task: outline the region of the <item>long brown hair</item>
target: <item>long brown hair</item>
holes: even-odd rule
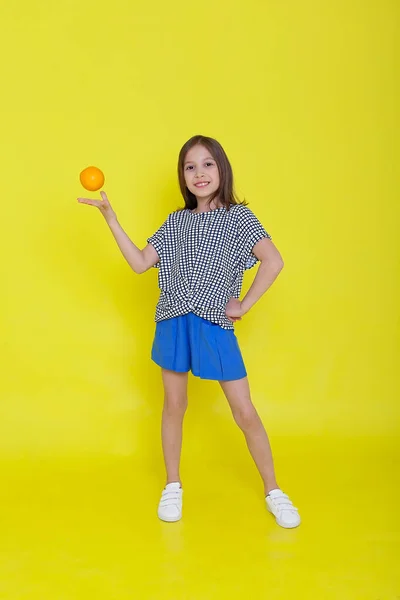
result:
[[[209,203],[218,197],[221,204],[228,210],[231,204],[246,204],[246,202],[241,202],[238,198],[234,189],[232,168],[225,152],[220,143],[212,138],[201,135],[195,135],[184,144],[180,151],[178,161],[178,174],[180,189],[185,202],[185,208],[192,210],[197,207],[197,200],[195,195],[187,188],[184,175],[184,164],[186,156],[189,150],[197,145],[201,145],[207,148],[217,165],[219,173],[220,181],[219,187],[210,198]]]

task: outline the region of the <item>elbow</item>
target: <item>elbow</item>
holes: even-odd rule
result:
[[[134,272],[139,275],[145,273],[150,267],[150,266],[146,260],[146,258],[142,250],[140,254],[140,255],[133,265],[131,265]]]
[[[145,273],[148,269],[147,265],[141,263],[139,264],[131,265],[131,267],[134,272],[134,273],[139,275]]]
[[[135,274],[139,275],[145,273],[147,269],[145,267],[141,266],[137,267],[132,267]]]
[[[284,261],[281,259],[277,259],[272,261],[267,261],[267,265],[268,269],[276,275],[278,275],[282,270],[284,266]]]

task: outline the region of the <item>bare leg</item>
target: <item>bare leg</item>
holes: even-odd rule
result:
[[[268,437],[260,418],[251,400],[250,391],[247,377],[242,379],[231,381],[221,381],[220,384],[230,405],[234,419],[243,432],[249,449],[254,461],[263,480],[266,496],[271,490],[279,487],[277,483],[274,468],[272,453]]]
[[[179,471],[182,441],[182,432],[183,420],[187,405],[187,389],[188,373],[178,373],[168,370],[162,369],[162,375],[164,387],[164,404],[162,416],[162,444],[167,477],[167,483],[180,482],[180,476]]]

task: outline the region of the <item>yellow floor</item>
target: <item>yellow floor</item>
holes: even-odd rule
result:
[[[156,507],[162,481],[162,468],[156,456],[117,459],[21,460],[2,462],[0,600],[95,600],[155,599],[194,600],[272,598],[276,599],[397,600],[400,596],[399,559],[398,456],[394,454],[395,443],[388,440],[329,440],[321,439],[275,440],[274,447],[282,487],[286,487],[300,508],[303,522],[300,528],[289,531],[279,528],[265,509],[259,480],[239,439],[233,442],[234,460],[225,455],[202,461],[195,457],[184,457],[183,470],[185,480],[184,517],[179,524],[165,524],[156,519]]]

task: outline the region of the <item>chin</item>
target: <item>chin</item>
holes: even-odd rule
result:
[[[202,190],[196,188],[191,192],[198,198],[205,199],[209,198],[214,194],[216,190],[207,188]]]

